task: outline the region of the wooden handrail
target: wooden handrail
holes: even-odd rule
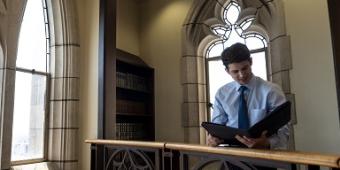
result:
[[[91,139],[89,140],[85,140],[86,143],[95,144],[101,144],[112,145],[125,146],[138,147],[155,148],[163,149],[165,147],[165,143],[163,142],[154,142],[136,141],[118,140],[113,140],[95,139]]]
[[[338,155],[323,154],[307,152],[292,151],[274,150],[270,150],[250,149],[244,148],[212,147],[201,145],[166,143],[165,146],[168,149],[173,149],[177,150],[186,151],[206,153],[214,154],[229,155],[246,157],[251,158],[256,158],[270,160],[280,161],[294,163],[313,165],[318,165],[331,167],[338,168],[340,167],[340,156]]]
[[[131,141],[117,140],[108,140],[96,139],[94,140],[86,140],[85,143],[104,145],[102,144],[109,145],[128,146],[133,147],[137,147],[165,149],[185,151],[190,152],[195,152],[211,154],[215,154],[224,155],[245,157],[259,159],[278,161],[300,164],[312,165],[316,165],[329,167],[336,168],[340,168],[340,155],[324,154],[308,152],[295,151],[273,150],[250,149],[244,148],[216,147],[212,147],[203,145],[185,144],[176,143],[154,142]]]

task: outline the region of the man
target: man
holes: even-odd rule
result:
[[[227,73],[232,77],[234,81],[223,86],[217,91],[213,108],[212,122],[238,128],[242,128],[247,129],[259,121],[266,117],[268,113],[286,101],[284,94],[278,86],[253,75],[251,67],[252,63],[249,50],[246,46],[240,43],[236,43],[223,51],[221,57]],[[257,138],[252,138],[237,135],[235,138],[249,148],[263,148],[286,149],[287,147],[289,132],[288,126],[287,125],[279,129],[277,133],[269,137],[266,137],[266,132],[262,133],[261,137]],[[217,146],[224,141],[213,136],[209,135],[207,141],[209,146]],[[240,103],[244,103],[245,107]],[[242,107],[244,111],[240,111]]]

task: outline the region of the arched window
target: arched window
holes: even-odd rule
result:
[[[0,1],[0,11],[1,15],[0,20],[1,24],[8,25],[12,28],[7,30],[8,26],[0,28],[0,81],[1,103],[0,118],[7,121],[0,121],[0,141],[1,169],[10,169],[11,165],[25,164],[37,162],[44,162],[60,169],[78,169],[78,158],[77,151],[78,131],[79,79],[79,42],[76,3],[72,1],[38,0],[27,0],[23,1]]]
[[[209,111],[208,107],[217,89],[228,81],[228,76],[220,60],[218,57],[225,48],[236,42],[241,42],[247,45],[251,51],[253,60],[253,72],[258,76],[273,82],[281,86],[287,97],[294,104],[294,94],[290,93],[289,72],[292,67],[290,49],[290,37],[286,34],[283,5],[281,0],[270,1],[260,0],[219,0],[217,1],[193,1],[192,6],[183,25],[182,52],[182,65],[183,73],[182,86],[184,90],[182,110],[183,118],[183,126],[187,135],[186,142],[195,143],[205,143],[206,132],[200,126],[203,121],[209,121]],[[220,81],[224,78],[224,82]]]
[[[11,162],[41,160],[45,159],[45,136],[46,132],[45,127],[46,123],[47,103],[47,95],[49,71],[49,34],[46,4],[44,0],[28,0],[27,2],[19,36],[18,49],[16,64],[15,91],[14,100],[14,109],[12,133],[12,137]]]
[[[267,43],[265,39],[261,34],[254,32],[247,33],[245,32],[252,24],[256,19],[253,17],[249,17],[242,21],[238,21],[241,9],[238,3],[231,1],[222,8],[223,12],[222,11],[224,25],[211,25],[211,31],[219,38],[216,40],[214,40],[210,43],[208,43],[208,47],[205,55],[207,62],[206,66],[208,83],[207,88],[208,95],[209,97],[208,102],[213,103],[214,101],[214,96],[218,89],[218,88],[227,83],[233,81],[231,77],[227,74],[221,60],[221,56],[220,55],[224,49],[237,42],[241,43],[246,44],[250,51],[253,62],[252,69],[255,75],[267,80],[266,55],[266,51]]]

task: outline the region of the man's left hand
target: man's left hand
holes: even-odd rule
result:
[[[251,148],[266,149],[270,148],[270,144],[267,137],[266,136],[267,131],[264,131],[259,138],[251,138],[244,136],[236,135],[235,138],[239,141],[244,144],[249,148]]]

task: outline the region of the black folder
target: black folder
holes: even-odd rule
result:
[[[224,125],[208,122],[202,122],[202,126],[213,136],[217,137],[224,140],[224,143],[234,145],[240,145],[240,141],[239,143],[235,138],[236,135],[247,136],[247,137],[256,138],[260,137],[263,131],[267,131],[267,132],[266,136],[270,136],[277,132],[278,129],[285,125],[290,121],[291,117],[291,103],[288,101],[277,107],[266,117],[260,121],[258,122],[247,130],[235,128]]]

